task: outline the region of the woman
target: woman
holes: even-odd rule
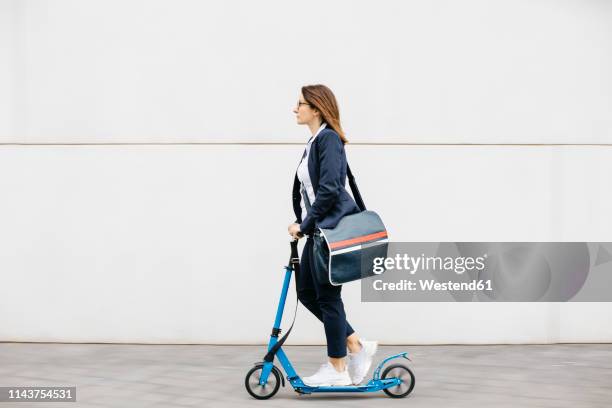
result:
[[[307,125],[312,135],[307,144],[295,176],[293,190],[293,205],[297,220],[288,227],[289,234],[295,239],[308,235],[300,261],[300,272],[296,278],[298,300],[324,323],[329,361],[312,376],[303,378],[304,383],[311,386],[360,384],[369,370],[377,346],[376,342],[361,340],[347,321],[341,297],[341,286],[334,286],[326,279],[319,277],[314,268],[313,249],[313,234],[318,234],[317,227],[334,228],[343,216],[359,212],[359,208],[345,189],[347,170],[347,164],[344,146],[347,142],[340,124],[338,106],[334,95],[330,89],[323,85],[312,85],[302,87],[298,102],[294,110],[298,124]],[[347,346],[350,351],[348,365],[346,361]]]

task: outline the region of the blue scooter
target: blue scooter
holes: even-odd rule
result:
[[[397,358],[403,358],[410,360],[405,352],[391,356],[383,360],[375,369],[371,380],[366,385],[338,386],[309,386],[304,383],[291,364],[287,356],[282,349],[282,345],[288,337],[295,322],[295,318],[286,334],[279,341],[280,327],[292,271],[299,271],[299,258],[297,244],[297,240],[291,242],[291,254],[289,265],[285,267],[285,276],[275,321],[268,345],[268,351],[262,362],[255,363],[254,367],[249,370],[245,379],[245,386],[249,394],[257,399],[269,399],[277,393],[281,384],[285,387],[285,379],[279,369],[273,363],[276,355],[287,376],[287,380],[298,394],[305,394],[325,392],[372,392],[381,390],[393,398],[403,398],[410,394],[415,385],[415,376],[409,368],[401,364],[392,364],[382,370],[386,363]]]

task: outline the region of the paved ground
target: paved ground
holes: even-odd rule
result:
[[[612,344],[602,345],[398,346],[380,348],[377,357],[407,350],[413,359],[412,367],[416,376],[416,386],[412,394],[405,399],[393,400],[381,392],[366,394],[326,394],[299,396],[288,385],[270,400],[256,401],[246,393],[243,383],[245,374],[255,361],[261,361],[263,346],[174,346],[0,343],[0,386],[77,386],[77,403],[52,403],[50,407],[252,407],[323,407],[332,404],[336,407],[511,407],[612,407]],[[302,375],[310,375],[323,361],[324,347],[288,346],[286,350],[294,365]],[[12,406],[19,408],[48,406],[37,403],[0,403],[0,408]]]

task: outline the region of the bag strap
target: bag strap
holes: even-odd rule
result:
[[[309,199],[308,194],[305,189],[305,187],[303,183],[301,183],[300,192],[304,201],[305,208],[308,214],[311,210],[311,204]]]
[[[275,345],[268,351],[264,357],[264,362],[271,362],[274,360],[274,356],[284,343],[288,337],[294,325],[296,318],[299,301],[296,295],[296,303],[293,320],[291,325],[283,337],[279,339]],[[298,240],[294,240],[290,242],[291,246],[291,254],[288,267],[291,267],[296,277],[295,283],[296,291],[297,296],[297,274],[299,274],[300,268],[300,261],[298,251]],[[280,335],[280,328],[278,332]]]
[[[349,185],[356,203],[362,212],[366,210],[366,208],[362,198],[357,186],[356,182],[349,165],[347,164],[347,174],[349,181]],[[304,202],[305,206],[307,212],[310,212],[311,203],[305,190],[303,183],[300,183],[300,193]]]
[[[352,192],[356,203],[362,212],[366,210],[366,208],[362,198],[357,186],[355,179],[349,165],[347,164],[347,175],[349,180],[349,184]]]

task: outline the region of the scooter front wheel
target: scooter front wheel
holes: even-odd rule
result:
[[[382,374],[382,379],[393,378],[398,378],[402,381],[399,385],[384,389],[383,390],[387,395],[393,398],[402,398],[407,396],[413,389],[415,385],[415,376],[409,368],[403,365],[395,364],[387,367]]]
[[[259,382],[263,368],[263,365],[259,364],[252,368],[247,374],[245,378],[245,386],[249,394],[255,398],[261,400],[270,398],[278,392],[280,386],[281,380],[277,371],[278,370],[272,370],[269,375],[266,384],[262,385]]]

